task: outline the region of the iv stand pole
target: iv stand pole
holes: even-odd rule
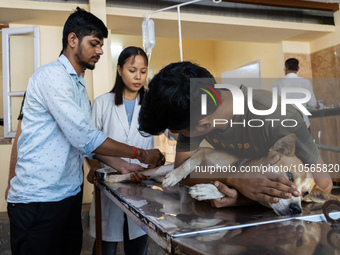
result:
[[[182,41],[181,26],[180,11],[180,7],[183,6],[191,4],[197,2],[204,1],[202,0],[194,0],[192,1],[191,1],[184,3],[172,6],[157,10],[150,12],[147,18],[148,19],[150,19],[150,16],[155,13],[165,11],[170,9],[177,8],[178,24],[179,40],[180,58],[181,62],[183,62],[183,58]]]

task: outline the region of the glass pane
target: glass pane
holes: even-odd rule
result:
[[[20,112],[22,102],[23,98],[24,97],[11,97],[11,107],[12,111],[11,118],[11,131],[15,132],[17,128],[18,121],[17,119]]]
[[[30,77],[34,73],[34,68],[33,33],[27,33],[29,34],[10,35],[10,87],[11,85],[10,91],[13,92],[21,91],[25,91]]]

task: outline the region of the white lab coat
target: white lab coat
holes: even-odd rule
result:
[[[316,99],[314,94],[313,89],[311,82],[307,79],[300,77],[294,73],[288,73],[284,79],[282,79],[275,83],[273,87],[279,88],[278,89],[278,93],[281,97],[281,88],[294,87],[303,88],[309,90],[311,94],[311,98],[308,102],[303,104],[305,107],[307,106],[315,108],[317,105]],[[286,95],[288,99],[298,99],[303,97],[304,95],[297,93],[287,93],[287,95]],[[305,122],[308,128],[310,124],[308,116],[304,114],[302,114]]]
[[[130,129],[129,126],[127,116],[124,104],[117,106],[114,103],[114,93],[108,93],[98,97],[94,101],[92,109],[91,117],[96,127],[114,140],[140,148],[149,149],[153,147],[153,137],[143,137],[138,131],[138,115],[140,110],[139,97],[137,99],[135,105]],[[110,242],[116,242],[123,241],[123,234],[124,214],[122,210],[117,206],[104,194],[102,194],[102,240]],[[145,234],[145,232],[135,223],[128,217],[129,240],[134,239]],[[90,235],[95,237],[95,221],[94,198],[92,201],[90,213]],[[130,158],[130,162],[140,164],[140,163],[137,159],[131,160]]]

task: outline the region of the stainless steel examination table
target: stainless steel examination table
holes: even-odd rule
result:
[[[196,201],[189,196],[187,187],[180,184],[170,188],[165,188],[159,183],[149,180],[138,183],[110,183],[101,180],[96,184],[97,200],[101,191],[115,203],[132,219],[168,254],[186,254],[190,255],[201,254],[286,254],[340,254],[340,232],[337,228],[327,223],[321,209],[322,205],[313,203],[303,204],[304,213],[294,216],[277,216],[272,209],[257,205],[246,207],[237,207],[218,209],[211,207],[209,203]],[[340,213],[336,210],[330,214],[333,219],[340,218]],[[98,219],[100,223],[100,201],[97,207]],[[97,241],[100,237],[100,224],[96,224],[99,228],[97,232]],[[340,194],[340,189],[334,189],[335,194]]]

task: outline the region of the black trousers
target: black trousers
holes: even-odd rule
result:
[[[25,204],[19,203],[8,203],[7,209],[10,221],[10,234],[12,255],[75,255],[80,254],[82,245],[82,224],[81,219],[82,191],[75,196],[70,197],[58,202],[37,202]]]

